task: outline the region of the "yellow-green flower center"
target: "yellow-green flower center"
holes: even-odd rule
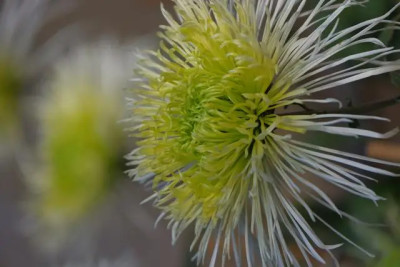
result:
[[[69,75],[75,79],[64,79],[57,75],[52,85],[52,90],[42,106],[42,130],[45,136],[42,142],[43,166],[39,179],[43,182],[40,188],[42,192],[38,201],[38,208],[44,222],[51,227],[65,226],[74,222],[96,203],[103,195],[108,187],[113,183],[116,171],[118,150],[120,146],[120,130],[116,122],[119,116],[118,103],[118,97],[114,98],[100,90],[97,84],[91,81]]]
[[[147,78],[149,90],[139,90],[139,94],[149,96],[138,103],[135,112],[150,119],[144,120],[137,136],[140,138],[141,154],[147,157],[138,167],[139,175],[156,174],[155,186],[160,182],[167,183],[159,193],[167,196],[168,202],[173,195],[174,201],[169,207],[176,218],[193,218],[194,213],[206,222],[217,217],[226,207],[226,196],[222,190],[235,189],[239,179],[244,179],[251,175],[250,169],[261,160],[265,143],[261,135],[268,127],[273,119],[276,101],[269,96],[268,92],[272,85],[277,66],[259,42],[253,22],[248,20],[248,14],[238,8],[239,19],[235,19],[230,13],[216,5],[212,19],[207,11],[204,17],[198,17],[189,12],[181,11],[183,25],[167,27],[165,32],[160,34],[165,37],[159,52],[155,54],[160,62],[147,61],[148,66],[141,69],[140,75]],[[159,74],[154,75],[153,68],[160,70]]]

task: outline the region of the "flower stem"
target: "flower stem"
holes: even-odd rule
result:
[[[393,98],[376,102],[368,103],[361,106],[355,107],[351,107],[334,109],[321,111],[317,111],[312,109],[306,108],[304,109],[306,110],[296,112],[292,112],[280,114],[282,116],[302,115],[323,114],[331,113],[338,114],[364,114],[391,106],[395,105],[400,104],[400,96],[398,96]]]

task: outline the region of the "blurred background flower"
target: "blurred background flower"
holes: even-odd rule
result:
[[[21,99],[22,89],[28,87],[32,87],[34,81],[38,76],[61,52],[65,46],[61,42],[63,37],[69,37],[65,29],[61,29],[57,34],[53,34],[39,41],[39,36],[44,25],[50,21],[61,10],[68,12],[68,3],[61,3],[55,4],[47,0],[36,0],[32,1],[22,0],[5,0],[0,3],[0,107],[0,137],[7,137],[8,141],[19,136],[17,132],[19,106]]]
[[[81,216],[88,212],[94,203],[99,202],[107,189],[112,187],[115,178],[122,176],[120,164],[124,141],[122,125],[117,123],[123,116],[124,101],[122,95],[124,87],[128,80],[132,66],[129,61],[130,55],[124,48],[114,44],[104,42],[97,45],[79,47],[60,62],[55,65],[55,72],[48,85],[48,89],[38,105],[40,110],[39,120],[41,140],[38,151],[43,161],[35,164],[31,181],[36,194],[33,208],[44,230],[39,234],[52,239],[51,248],[62,242],[55,237],[64,233]]]
[[[151,208],[138,205],[146,195],[142,191],[134,187],[124,174],[126,169],[123,157],[128,151],[122,122],[125,103],[123,93],[133,68],[131,59],[136,48],[146,48],[152,46],[154,38],[145,36],[154,32],[161,21],[158,4],[154,2],[130,1],[80,1],[75,5],[71,5],[71,1],[12,1],[0,1],[3,19],[1,25],[0,40],[7,40],[2,47],[6,56],[1,65],[1,87],[0,106],[17,127],[16,134],[9,133],[1,141],[0,178],[0,240],[6,240],[6,246],[0,250],[0,266],[161,266],[178,267],[185,257],[182,249],[171,247],[168,232],[163,228],[153,229],[157,215]],[[8,34],[11,30],[14,34],[12,40],[21,39],[25,49],[15,53],[18,41],[9,41]],[[5,151],[12,138],[16,145]],[[12,26],[15,21],[19,21],[17,27]],[[141,19],[151,20],[143,24]]]

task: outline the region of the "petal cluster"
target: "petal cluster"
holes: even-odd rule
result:
[[[108,41],[103,41],[97,45],[77,47],[68,57],[59,61],[51,78],[47,83],[47,93],[41,101],[39,123],[41,135],[41,142],[39,147],[40,161],[35,168],[34,177],[31,181],[30,188],[34,195],[31,207],[38,223],[40,238],[44,240],[41,245],[50,245],[51,250],[62,244],[69,230],[74,226],[97,204],[113,185],[118,172],[118,160],[123,142],[121,126],[116,122],[122,118],[122,97],[118,89],[124,86],[124,81],[128,80],[130,63],[124,48]]]
[[[133,136],[138,137],[137,148],[128,157],[135,168],[129,172],[137,181],[152,183],[155,193],[148,199],[163,211],[161,216],[169,219],[174,241],[189,225],[194,224],[196,236],[193,245],[199,247],[195,257],[199,263],[204,260],[211,236],[217,234],[210,265],[215,266],[219,251],[223,262],[233,254],[238,267],[245,258],[249,266],[298,266],[299,262],[288,247],[289,239],[296,244],[307,263],[311,265],[310,258],[325,262],[318,251],[324,250],[330,253],[337,245],[325,245],[314,232],[299,210],[304,210],[311,221],[319,221],[344,238],[310,208],[304,198],[311,198],[342,216],[347,216],[330,200],[329,196],[306,178],[310,174],[361,197],[376,201],[381,198],[364,185],[364,180],[374,179],[363,172],[394,176],[391,172],[369,165],[369,163],[392,164],[295,140],[294,136],[312,131],[356,137],[388,138],[397,133],[397,129],[386,133],[347,127],[348,123],[355,119],[387,120],[379,117],[351,114],[321,114],[317,112],[301,114],[284,114],[283,107],[313,103],[322,105],[341,102],[333,98],[321,99],[313,97],[315,93],[372,76],[400,69],[400,62],[383,62],[384,56],[397,52],[370,36],[386,23],[395,28],[398,24],[385,19],[390,13],[342,30],[337,30],[337,18],[344,9],[361,3],[357,1],[334,1],[320,0],[310,11],[305,8],[308,1],[294,0],[283,1],[273,0],[175,0],[176,18],[163,9],[168,25],[162,27],[160,49],[146,54],[136,72],[132,104]],[[342,57],[340,52],[363,43],[374,45],[373,49]],[[240,236],[244,236],[245,256],[239,247]]]

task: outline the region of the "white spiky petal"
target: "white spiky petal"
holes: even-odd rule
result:
[[[198,245],[198,251],[195,256],[199,265],[204,260],[212,234],[216,234],[216,242],[209,266],[216,267],[218,255],[222,255],[222,262],[233,253],[233,257],[239,267],[243,263],[239,237],[243,234],[246,250],[245,257],[248,266],[254,266],[259,258],[261,266],[301,266],[288,245],[289,240],[294,241],[308,266],[312,266],[310,258],[325,263],[320,251],[325,251],[333,257],[331,250],[341,245],[326,245],[315,233],[299,210],[303,207],[311,221],[319,221],[345,240],[368,253],[336,230],[312,210],[303,198],[311,198],[325,207],[346,218],[357,220],[337,207],[325,192],[307,178],[309,174],[358,196],[375,202],[382,199],[364,184],[364,180],[373,180],[374,175],[398,176],[396,174],[378,167],[370,166],[376,164],[396,166],[400,165],[323,147],[295,140],[290,132],[303,133],[314,131],[352,137],[389,138],[398,133],[398,129],[383,133],[345,126],[353,120],[387,120],[380,117],[350,114],[323,114],[295,115],[273,114],[278,108],[297,104],[316,103],[320,104],[341,103],[334,98],[316,99],[313,94],[373,76],[400,70],[400,62],[382,62],[386,55],[398,52],[370,35],[386,28],[398,29],[399,23],[387,19],[398,5],[386,14],[345,29],[337,30],[339,16],[344,9],[366,2],[353,0],[320,0],[312,10],[305,10],[306,0],[175,0],[178,20],[174,20],[168,12],[162,10],[169,24],[160,35],[163,39],[160,52],[151,54],[159,59],[150,58],[144,63],[139,72],[143,77],[137,79],[139,86],[133,108],[137,124],[133,129],[143,141],[138,143],[139,147],[130,154],[131,165],[138,166],[129,173],[142,182],[154,181],[156,193],[148,199],[164,210],[160,218],[169,218],[174,242],[188,225],[194,222],[196,236],[192,246]],[[235,185],[222,189],[222,196],[217,205],[216,217],[205,222],[201,216],[203,203],[183,211],[190,213],[192,217],[176,216],[174,190],[181,190],[191,180],[183,178],[198,169],[199,162],[193,161],[181,166],[172,153],[164,149],[166,145],[158,147],[156,142],[163,140],[173,140],[181,133],[174,131],[168,132],[168,122],[173,129],[173,120],[180,117],[164,114],[164,102],[167,109],[177,103],[170,93],[179,83],[163,75],[198,67],[203,72],[201,56],[197,54],[196,45],[184,39],[189,32],[180,33],[180,27],[212,20],[210,28],[216,25],[225,31],[232,24],[232,29],[244,30],[243,37],[240,32],[231,34],[241,40],[226,40],[226,44],[216,47],[216,54],[231,42],[238,50],[226,55],[242,63],[249,59],[244,56],[233,54],[248,44],[240,43],[254,29],[257,42],[256,46],[274,65],[274,76],[265,95],[242,94],[250,102],[257,98],[273,113],[263,118],[265,125],[257,135],[251,137],[254,145],[253,152],[243,151],[242,159],[248,158],[248,163],[242,172],[236,174]],[[221,149],[221,155],[215,156],[215,160],[224,159],[226,165],[219,173],[235,172],[235,158]],[[370,44],[377,48],[339,58],[337,54],[360,44]],[[207,140],[200,140],[199,153],[204,151],[206,145],[200,142],[211,140],[215,143],[215,150],[229,146],[229,140],[212,140],[209,134]],[[241,69],[228,72],[222,79],[245,71]],[[163,157],[157,153],[169,155],[157,162],[165,167],[153,166],[152,162]],[[208,38],[219,40],[221,35],[216,34]],[[250,48],[253,41],[251,33],[248,41]],[[157,154],[148,154],[154,146]],[[220,134],[228,132],[218,129]],[[272,71],[265,69],[265,74]]]
[[[66,45],[75,40],[73,37],[77,32],[72,27],[68,27],[61,29],[49,39],[38,40],[38,38],[45,25],[52,19],[70,10],[74,1],[63,2],[59,1],[43,0],[3,0],[0,5],[0,55],[9,57],[14,63],[19,65],[25,75],[30,76],[37,74],[52,63],[60,54]]]

